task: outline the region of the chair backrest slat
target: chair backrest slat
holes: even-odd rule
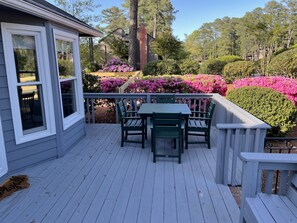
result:
[[[126,109],[125,104],[123,100],[121,100],[117,103],[119,116],[121,118],[126,117]]]
[[[175,95],[157,95],[156,98],[156,102],[159,103],[175,103]]]
[[[157,135],[158,133],[159,132],[165,132],[163,131],[170,132],[174,132],[181,131],[182,115],[181,113],[158,113],[153,113],[153,119],[152,117],[153,123],[153,128]]]

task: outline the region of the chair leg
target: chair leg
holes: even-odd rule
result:
[[[145,131],[143,126],[142,131],[142,150],[144,148],[145,136]]]
[[[125,139],[129,138],[128,137],[128,131],[125,131]]]
[[[125,131],[121,130],[121,147],[123,147],[124,141],[124,132]]]
[[[183,154],[184,150],[184,134],[182,131],[181,138],[182,138],[181,141],[181,151]]]
[[[208,149],[211,149],[210,142],[210,134],[211,133],[207,132],[205,134],[206,142],[207,140]]]
[[[153,129],[151,129],[151,152],[155,151],[153,149],[154,144],[153,143]]]
[[[185,149],[188,149],[188,132],[186,129],[185,134]]]
[[[181,135],[178,139],[179,143],[178,141],[178,162],[180,165],[181,161],[181,149],[182,151],[181,142]]]
[[[145,119],[145,139],[147,139],[147,119]]]
[[[156,161],[156,139],[157,138],[153,137],[153,143],[152,141],[153,145],[152,149],[153,147],[153,163],[157,162]]]

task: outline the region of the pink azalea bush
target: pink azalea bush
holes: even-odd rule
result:
[[[169,93],[175,93],[183,91],[185,88],[185,84],[181,78],[179,77],[171,76],[167,76],[163,75],[165,76],[148,76],[142,79],[139,79],[129,85],[127,90],[128,92],[137,93],[160,93],[164,92]]]
[[[128,92],[139,93],[143,92],[150,93],[160,93],[164,92],[169,93],[218,93],[225,96],[227,89],[227,85],[225,81],[221,77],[217,75],[205,75],[201,74],[199,75],[195,75],[173,76],[149,76],[138,80],[130,84],[127,90]]]
[[[122,78],[116,77],[102,77],[98,79],[98,80],[100,84],[99,85],[100,91],[104,93],[113,92],[117,92],[118,87],[119,87],[125,83],[128,79],[127,77],[120,77]]]
[[[119,59],[115,58],[113,58],[103,66],[103,70],[100,71],[102,72],[132,72],[134,69]]]
[[[183,76],[185,83],[188,88],[188,92],[191,93],[218,93],[224,96],[226,95],[227,88],[227,84],[226,83],[222,78],[221,76],[217,75],[212,75],[200,74],[198,75],[187,75]]]
[[[275,90],[284,95],[290,100],[297,106],[297,82],[295,79],[278,76],[272,76],[268,77],[264,77],[246,78],[234,81],[233,86],[234,90],[235,89],[247,86],[254,86],[271,88],[271,89]]]

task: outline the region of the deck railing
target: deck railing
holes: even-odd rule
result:
[[[241,164],[238,157],[241,151],[252,152],[263,152],[264,148],[264,140],[266,136],[266,131],[271,127],[218,94],[174,94],[179,103],[187,103],[192,108],[205,109],[207,98],[213,98],[216,102],[216,109],[214,114],[212,123],[217,129],[217,136],[216,143],[217,149],[216,174],[215,178],[217,183],[224,184],[238,185],[241,184]],[[86,121],[88,123],[95,123],[94,110],[98,100],[102,100],[106,99],[113,100],[114,105],[118,100],[123,99],[127,100],[130,104],[129,109],[133,110],[137,110],[141,103],[152,103],[158,94],[152,93],[85,93]],[[116,122],[118,122],[117,114],[116,116]]]

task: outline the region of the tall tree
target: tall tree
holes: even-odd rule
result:
[[[129,55],[128,62],[130,66],[134,67],[134,69],[137,69],[137,65],[138,49],[137,30],[138,12],[138,0],[130,0],[129,17]]]
[[[94,0],[55,0],[55,4],[62,9],[70,14],[83,21],[91,25],[95,25],[92,23],[95,23],[99,21],[99,17],[95,13],[94,15],[95,10],[99,8],[100,6],[101,5],[95,3]],[[93,40],[92,38],[88,38],[87,41],[81,41],[81,44],[86,43],[89,47],[89,59],[92,64],[94,61]]]
[[[294,39],[294,36],[297,40],[297,1],[295,0],[283,0],[282,2],[284,5],[285,9],[286,21],[285,20],[286,33],[285,37],[286,43],[286,48],[289,48],[291,44]]]
[[[120,28],[125,29],[123,30],[128,31],[128,16],[125,10],[118,8],[120,7],[113,6],[113,7],[102,10],[101,15],[102,19],[101,22],[108,25],[103,29],[108,32],[114,31],[115,29]]]
[[[152,42],[151,46],[154,53],[159,55],[163,57],[162,58],[163,60],[174,59],[178,59],[179,53],[181,52],[182,48],[182,42],[180,41],[169,32],[168,31],[161,34]]]
[[[138,18],[140,22],[146,24],[148,32],[149,33],[156,38],[158,34],[160,32],[168,31],[171,31],[171,25],[175,18],[175,13],[178,11],[175,11],[173,6],[170,0],[139,0],[139,9]],[[125,0],[124,7],[128,8],[130,0]]]
[[[55,4],[62,9],[72,15],[89,24],[95,23],[98,22],[99,16],[95,14],[94,15],[95,10],[99,8],[101,6],[100,5],[95,3],[94,0],[55,0]]]

